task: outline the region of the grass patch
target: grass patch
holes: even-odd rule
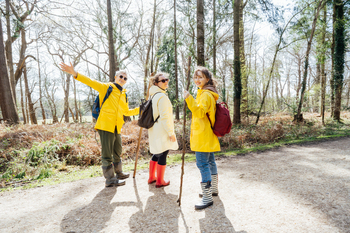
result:
[[[11,191],[19,189],[26,189],[45,186],[50,185],[55,185],[61,183],[69,182],[94,177],[102,176],[101,166],[78,167],[76,166],[68,166],[64,172],[59,170],[52,170],[48,169],[48,170],[43,169],[39,176],[35,179],[30,179],[11,183],[13,185],[9,185],[4,188],[0,189],[0,192]]]
[[[295,139],[288,139],[280,140],[280,141],[269,144],[254,145],[254,146],[247,148],[238,149],[227,151],[223,153],[219,152],[218,155],[229,156],[245,154],[252,152],[260,152],[276,148],[287,145],[300,144],[311,142],[315,142],[328,140],[337,138],[346,137],[350,137],[350,130],[342,130],[336,134],[328,135],[323,135],[312,137],[303,138]]]

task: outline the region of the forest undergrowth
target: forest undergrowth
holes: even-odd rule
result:
[[[92,166],[101,164],[99,136],[93,128],[94,123],[76,123],[62,124],[46,125],[27,125],[7,126],[0,123],[0,188],[23,186],[24,184],[43,180],[43,179],[78,170],[85,170]],[[255,117],[243,119],[242,124],[234,126],[229,134],[220,139],[222,154],[229,155],[243,153],[256,150],[262,150],[269,145],[277,146],[290,143],[308,141],[333,137],[350,136],[350,112],[342,112],[343,123],[334,122],[328,115],[325,127],[321,123],[321,118],[316,114],[310,113],[304,114],[305,122],[297,124],[292,122],[293,118],[287,114],[280,114],[262,117],[258,125],[255,125]],[[135,156],[140,129],[135,121],[125,123],[122,132],[123,153],[122,158],[125,164],[133,164]],[[148,151],[148,137],[147,130],[143,130],[140,145],[139,159],[148,161],[151,156]],[[179,146],[179,150],[172,153],[169,157],[180,154],[183,148],[182,137],[182,120],[174,123]],[[187,133],[185,139],[186,152],[190,154],[189,136],[190,124],[187,124]],[[94,175],[101,175],[96,169]]]

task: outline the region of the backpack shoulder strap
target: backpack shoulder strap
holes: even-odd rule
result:
[[[161,92],[157,92],[151,97],[151,101],[155,95],[159,93],[163,93]],[[160,115],[158,115],[158,116],[155,120],[154,122],[157,122],[160,117]]]
[[[153,99],[154,96],[159,93],[163,93],[161,92],[156,92],[156,93],[152,95],[151,99]]]
[[[213,129],[213,126],[209,116],[208,111],[206,114],[210,123],[211,128]],[[207,90],[202,91],[205,92],[207,92],[211,94],[213,97],[215,101],[215,98],[213,94],[212,95],[211,91]],[[216,101],[215,102],[216,104]]]
[[[110,84],[109,88],[108,88],[103,101],[101,105],[101,108],[103,104],[107,99],[113,90],[113,88]]]
[[[211,128],[213,129],[213,126],[208,113],[206,113],[207,116],[210,123]]]

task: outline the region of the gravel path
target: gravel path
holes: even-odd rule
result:
[[[264,152],[226,158],[218,158],[217,162],[219,174],[219,196],[214,198],[214,206],[195,212],[194,207],[198,200],[200,174],[194,163],[185,164],[185,170],[182,203],[180,208],[176,202],[179,192],[181,165],[168,167],[165,176],[171,180],[170,186],[159,189],[147,184],[148,171],[138,171],[135,179],[129,178],[126,185],[118,188],[104,188],[104,179],[100,177],[51,186],[11,192],[0,193],[0,232],[141,232],[237,232],[241,233],[288,232],[313,232],[317,233],[350,232],[350,138],[307,145],[290,146]]]

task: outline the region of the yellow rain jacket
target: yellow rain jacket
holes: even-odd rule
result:
[[[215,122],[216,102],[219,96],[217,93],[207,90],[198,89],[197,94],[196,100],[190,95],[186,100],[189,109],[191,110],[192,114],[191,132],[190,141],[191,150],[198,152],[212,152],[221,151],[220,146],[218,138],[213,132],[207,114],[208,112],[211,122],[213,126]]]
[[[110,85],[114,88],[110,95],[104,103],[99,116],[95,125],[95,130],[102,130],[114,133],[115,129],[116,126],[119,135],[122,127],[124,123],[124,116],[131,116],[139,114],[139,107],[134,109],[130,110],[126,99],[126,88],[121,91],[112,83],[102,83],[98,81],[89,78],[79,73],[75,79],[87,85],[95,90],[99,92],[100,104],[102,104],[104,97]]]

